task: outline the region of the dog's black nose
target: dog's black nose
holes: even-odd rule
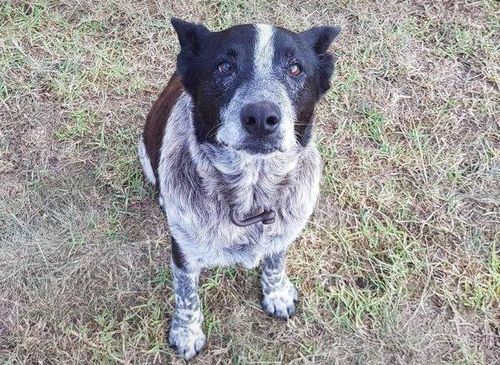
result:
[[[281,118],[280,110],[276,104],[264,101],[261,102],[253,103],[246,106],[242,109],[241,118],[243,125],[249,133],[259,136],[266,136],[274,132],[277,128],[280,122]]]

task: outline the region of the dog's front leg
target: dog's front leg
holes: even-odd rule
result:
[[[262,261],[261,268],[262,268],[261,281],[263,296],[262,306],[265,312],[277,318],[287,319],[295,313],[295,304],[298,299],[298,294],[297,290],[287,277],[285,270],[285,265],[286,251],[282,252],[265,257]]]
[[[206,338],[202,330],[203,315],[201,311],[200,300],[198,294],[198,281],[200,271],[191,269],[184,267],[179,267],[172,263],[172,271],[175,294],[175,312],[173,316],[169,337],[169,342],[179,355],[186,359],[192,359],[204,347]]]

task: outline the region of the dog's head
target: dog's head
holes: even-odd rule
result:
[[[268,25],[240,25],[218,32],[211,32],[205,26],[172,19],[172,23],[178,35],[181,47],[177,62],[177,69],[186,90],[192,96],[194,107],[194,126],[198,142],[253,153],[266,154],[276,151],[285,151],[298,144],[305,145],[310,141],[314,106],[330,86],[330,78],[334,69],[334,57],[326,51],[339,32],[339,28],[326,26],[316,27],[300,33]]]

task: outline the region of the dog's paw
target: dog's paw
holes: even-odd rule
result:
[[[187,360],[191,359],[197,355],[203,348],[206,342],[206,338],[199,323],[193,323],[187,326],[173,325],[170,330],[169,339],[170,346],[175,350],[177,354]]]
[[[262,307],[265,312],[270,315],[277,318],[282,319],[287,319],[291,317],[295,312],[295,304],[298,300],[298,292],[294,285],[287,280],[285,285],[278,289],[273,291],[269,292],[269,294],[265,295],[262,301]]]

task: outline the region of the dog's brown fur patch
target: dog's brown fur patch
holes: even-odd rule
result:
[[[151,166],[155,175],[157,182],[158,180],[157,172],[159,161],[159,154],[162,144],[163,134],[165,126],[173,108],[184,89],[180,76],[178,74],[174,73],[167,85],[163,90],[151,109],[147,117],[143,134],[144,142],[148,156],[151,162]]]

